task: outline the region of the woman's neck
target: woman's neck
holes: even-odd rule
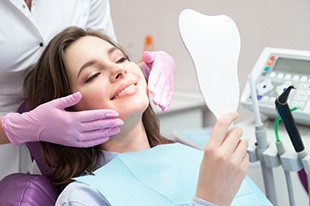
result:
[[[149,149],[150,147],[146,133],[141,119],[137,124],[131,125],[129,124],[131,123],[125,123],[121,128],[121,132],[115,136],[111,136],[109,140],[101,145],[101,149],[108,151],[116,152],[118,153],[131,152],[138,151],[144,149]]]

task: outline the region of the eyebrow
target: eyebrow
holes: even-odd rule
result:
[[[97,62],[96,60],[92,60],[90,61],[89,61],[84,64],[83,64],[79,70],[78,75],[77,73],[77,78],[78,78],[81,72],[88,67],[92,66],[93,65]],[[108,55],[111,55],[114,51],[119,50],[119,49],[113,46],[114,47],[112,47],[107,51]]]

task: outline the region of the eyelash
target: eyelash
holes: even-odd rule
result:
[[[85,80],[85,83],[87,83],[91,81],[101,74],[101,72],[97,72],[99,73],[96,73]],[[116,61],[117,65],[118,63],[122,63],[126,61],[127,60],[129,59],[125,57],[125,56]]]
[[[87,83],[91,81],[101,74],[101,72],[97,72],[99,73],[96,73],[91,76],[85,80],[85,83]]]
[[[120,58],[120,59],[115,62],[117,63],[121,63],[129,59],[125,58],[127,57],[124,57]]]

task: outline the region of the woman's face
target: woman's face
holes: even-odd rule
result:
[[[127,60],[123,53],[109,43],[97,37],[87,36],[78,40],[68,47],[65,53],[65,62],[70,83],[73,92],[80,91],[83,97],[81,101],[74,108],[78,110],[101,109],[112,109],[118,111],[121,118],[125,119],[129,115],[138,112],[142,114],[147,107],[149,102],[147,94],[147,84],[142,72],[138,65]]]

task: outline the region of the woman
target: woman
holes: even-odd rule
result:
[[[64,1],[60,0],[46,1],[24,0],[2,0],[0,4],[1,11],[0,16],[1,20],[0,31],[0,117],[0,179],[4,176],[13,172],[29,172],[32,166],[31,162],[23,162],[28,154],[26,147],[13,147],[12,145],[18,146],[28,142],[45,141],[76,147],[87,147],[99,144],[104,142],[119,131],[119,127],[124,122],[117,118],[118,112],[109,110],[85,111],[78,113],[68,113],[64,109],[77,103],[81,98],[80,94],[74,94],[55,101],[48,102],[40,107],[27,113],[21,114],[15,113],[24,100],[22,89],[24,76],[27,69],[31,69],[52,37],[68,26],[75,25],[83,28],[101,31],[109,34],[112,38],[116,39],[110,14],[110,5],[108,0],[70,0]],[[173,94],[173,87],[171,87],[174,77],[175,65],[168,62],[162,62],[167,58],[167,54],[163,52],[151,52],[144,55],[145,67],[151,67],[150,82],[155,82],[151,86],[150,90],[154,96],[154,101],[162,110],[166,110],[171,100],[168,95],[161,95],[168,93]],[[65,134],[71,134],[70,138],[64,139],[56,138]],[[44,121],[47,114],[50,121]],[[160,78],[160,87],[156,86]],[[162,88],[163,83],[167,88]]]
[[[46,48],[34,69],[28,75],[25,82],[26,93],[30,107],[34,108],[48,101],[65,96],[73,92],[80,92],[83,97],[79,103],[70,108],[70,111],[79,111],[104,108],[116,110],[123,121],[120,132],[106,142],[96,147],[84,148],[74,148],[42,142],[42,147],[47,161],[51,168],[51,179],[61,190],[76,177],[86,174],[108,163],[116,154],[148,150],[162,144],[172,143],[160,135],[158,121],[149,103],[146,81],[138,65],[130,61],[125,52],[108,37],[99,33],[86,31],[72,26],[57,35]],[[249,161],[247,153],[247,141],[241,140],[242,132],[241,128],[233,128],[228,131],[229,126],[237,117],[238,113],[227,113],[217,123],[208,144],[205,149],[200,168],[196,194],[192,201],[192,205],[230,205],[245,176]],[[94,188],[81,183],[73,182],[61,193],[56,205],[110,205],[109,200]]]

